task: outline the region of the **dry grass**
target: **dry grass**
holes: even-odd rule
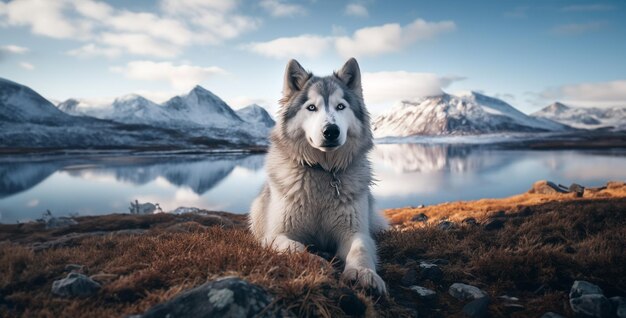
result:
[[[596,193],[593,197],[575,199],[570,196],[523,195],[501,200],[485,200],[447,204],[421,209],[388,211],[393,220],[402,225],[400,229],[381,234],[378,238],[381,258],[380,273],[387,283],[391,294],[390,299],[376,299],[354,290],[337,279],[342,268],[309,254],[279,254],[259,246],[245,229],[243,216],[221,214],[228,222],[209,216],[187,216],[159,215],[143,216],[121,215],[78,218],[79,224],[60,230],[45,230],[39,224],[0,225],[0,317],[118,317],[142,312],[153,305],[171,298],[179,292],[220,276],[236,275],[267,288],[277,298],[273,306],[287,308],[297,316],[341,317],[346,315],[342,307],[342,299],[358,297],[366,306],[365,316],[404,317],[418,312],[422,316],[446,317],[458,315],[464,304],[446,294],[450,283],[461,282],[477,285],[487,291],[494,298],[489,311],[494,316],[539,316],[547,310],[571,315],[567,301],[569,288],[575,279],[584,279],[600,285],[608,296],[626,295],[626,230],[626,187],[619,186]],[[98,275],[104,286],[98,295],[85,299],[72,300],[51,296],[50,289],[53,281],[66,275],[65,264],[85,264],[83,272],[88,275]],[[446,259],[450,264],[441,266],[444,274],[440,282],[419,281],[418,284],[436,290],[440,300],[434,304],[421,303],[409,290],[401,286],[401,278],[422,259]],[[484,219],[496,211],[506,211],[500,218],[506,223],[502,229],[487,231],[480,226],[464,225],[452,230],[442,230],[431,224],[415,227],[408,220],[416,213],[426,213],[431,219],[444,218],[459,220],[469,216]],[[147,229],[140,235],[113,234],[78,238],[67,245],[36,252],[30,247],[32,243],[48,241],[73,232],[114,231],[123,229]],[[497,295],[519,296],[524,311],[509,314]]]

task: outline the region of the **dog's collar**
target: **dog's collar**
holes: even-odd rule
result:
[[[322,167],[319,163],[317,163],[313,165],[310,164],[305,162],[303,166],[316,170],[318,170],[326,172],[330,174],[332,179],[330,183],[330,186],[335,189],[337,197],[338,196],[340,195],[341,180],[338,178],[339,169],[335,169],[327,170]]]

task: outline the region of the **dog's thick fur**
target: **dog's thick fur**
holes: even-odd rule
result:
[[[334,253],[345,262],[344,279],[358,282],[362,287],[375,289],[381,294],[386,293],[385,284],[376,272],[375,267],[377,262],[376,249],[372,234],[388,227],[387,221],[374,210],[370,187],[372,180],[371,166],[367,154],[373,145],[369,116],[363,101],[360,70],[355,59],[350,59],[339,71],[330,76],[318,77],[304,70],[297,61],[291,59],[286,68],[281,106],[276,126],[271,133],[271,145],[266,158],[266,168],[268,179],[262,191],[252,204],[250,216],[250,228],[255,237],[263,244],[281,251],[304,251],[306,246]],[[340,145],[329,149],[319,144],[323,129],[330,123],[337,124],[341,131],[339,139]],[[312,103],[318,108],[316,112],[306,108]],[[339,103],[346,107],[340,109]]]

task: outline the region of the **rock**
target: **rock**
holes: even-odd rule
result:
[[[194,213],[195,213],[201,210],[199,208],[191,207],[179,207],[174,210],[169,212],[170,213],[175,214]]]
[[[426,206],[424,204],[421,204],[416,207],[420,209],[423,208]]]
[[[401,284],[404,286],[410,286],[416,284],[418,279],[418,273],[416,269],[411,268],[404,274],[401,280]]]
[[[432,301],[436,300],[437,296],[436,292],[430,289],[421,286],[413,285],[413,286],[408,287],[416,293],[419,299],[427,301]]]
[[[471,217],[467,218],[466,217],[463,221],[462,219],[462,223],[467,225],[471,225],[473,226],[478,224],[477,220],[475,218]]]
[[[443,277],[443,273],[439,266],[434,264],[422,262],[419,266],[420,270],[420,278],[424,280],[424,279],[429,280],[435,282],[439,282],[441,281]]]
[[[66,278],[54,281],[51,289],[52,293],[59,296],[68,297],[87,297],[96,294],[101,287],[101,285],[96,282],[88,277],[82,274],[76,273],[70,273]]]
[[[542,180],[534,183],[532,187],[528,192],[528,193],[535,194],[549,194],[566,193],[566,191],[565,191],[552,182],[546,180]]]
[[[136,199],[135,202],[130,202],[130,205],[129,210],[131,214],[146,214],[161,213],[163,212],[161,208],[158,203],[154,204],[149,202],[143,203],[139,203]]]
[[[423,213],[419,213],[411,218],[411,221],[416,222],[426,222],[428,220],[428,216]]]
[[[594,294],[598,294],[603,295],[603,292],[601,288],[596,285],[590,283],[586,281],[575,281],[571,288],[569,295],[570,299],[579,297],[583,295]]]
[[[484,229],[487,231],[497,230],[503,228],[504,226],[504,220],[498,219],[489,219],[491,220],[487,220],[484,225]]]
[[[281,314],[271,310],[265,310],[272,302],[272,296],[261,288],[236,277],[225,277],[204,284],[197,287],[181,293],[165,303],[159,304],[153,307],[140,316],[141,318],[164,317],[279,317]]]
[[[520,299],[516,297],[512,297],[507,295],[503,295],[498,297],[498,298],[504,300],[502,301],[513,302],[518,302],[519,300]]]
[[[65,271],[76,272],[80,272],[82,271],[84,267],[83,265],[75,264],[67,264],[64,269]]]
[[[563,316],[553,312],[546,312],[540,317],[543,318],[565,318]]]
[[[67,217],[53,217],[51,210],[47,210],[43,214],[41,219],[38,219],[37,221],[45,224],[45,229],[52,229],[61,228],[77,224],[77,222],[71,218]]]
[[[617,317],[620,318],[626,318],[626,298],[618,296],[614,296],[616,297],[611,297],[610,300],[613,306],[613,312],[615,312]]]
[[[460,300],[475,299],[483,298],[488,297],[487,293],[477,287],[461,283],[453,283],[449,288],[449,294],[454,297]]]
[[[470,302],[463,307],[463,312],[466,316],[474,318],[486,317],[488,312],[488,306],[490,302],[489,297],[482,297],[474,300]]]
[[[443,220],[438,224],[438,228],[442,230],[449,230],[454,228],[455,226],[455,224],[453,222],[445,220]]]
[[[568,190],[571,192],[576,193],[577,198],[578,197],[582,197],[584,195],[585,187],[575,183],[573,183],[569,186]]]
[[[570,306],[572,310],[577,316],[586,317],[599,317],[597,318],[612,317],[612,304],[604,295],[600,294],[584,294],[579,297],[573,298],[570,299]]]

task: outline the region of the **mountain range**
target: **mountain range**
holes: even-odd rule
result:
[[[576,128],[585,129],[603,129],[626,130],[626,107],[611,107],[607,108],[591,107],[586,108],[568,106],[560,102],[556,102],[530,115],[536,118],[543,118],[559,122]]]
[[[501,100],[475,92],[469,92],[458,96],[445,93],[439,95],[426,97],[410,101],[401,101],[385,113],[377,117],[373,122],[373,132],[376,137],[403,137],[417,135],[470,135],[505,132],[536,132],[563,131],[572,130],[569,126],[547,119],[528,116]]]
[[[8,80],[0,78],[0,146],[15,148],[67,147],[71,148],[146,147],[193,147],[198,146],[209,147],[262,145],[267,143],[267,136],[274,122],[270,115],[260,106],[252,105],[239,111],[243,118],[222,100],[211,92],[199,86],[194,87],[188,94],[174,97],[162,104],[157,104],[139,95],[129,95],[117,98],[109,105],[94,105],[82,100],[70,99],[60,103],[56,106],[30,88]]]

